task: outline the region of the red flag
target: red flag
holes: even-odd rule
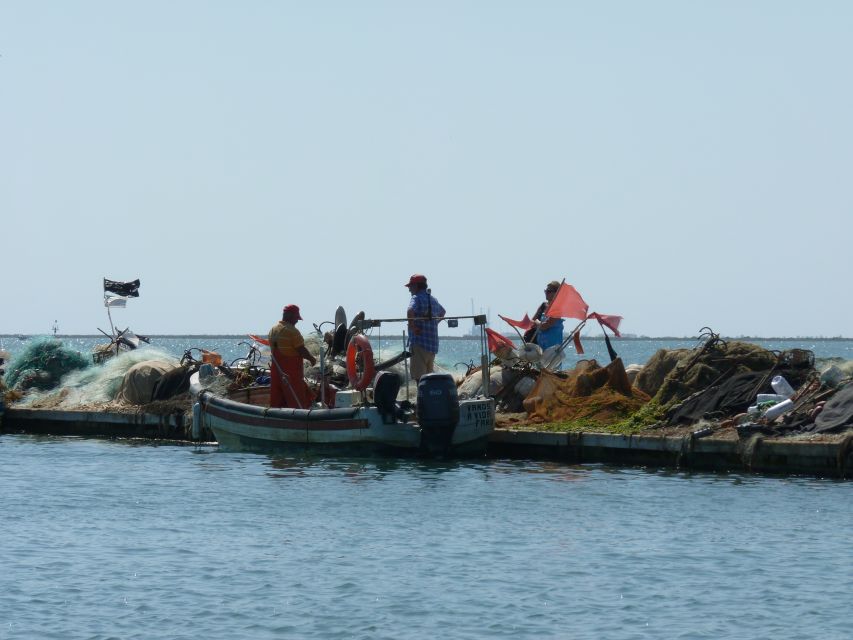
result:
[[[582,355],[584,354],[584,350],[580,340],[580,331],[574,333],[573,340],[575,348],[577,354]]]
[[[514,349],[515,347],[514,343],[508,338],[489,328],[485,329],[487,336],[489,352],[496,352],[501,345],[507,346],[510,348]]]
[[[521,321],[511,319],[504,316],[498,314],[501,319],[511,326],[519,328],[525,331],[529,329],[534,326],[533,322],[532,322],[529,317],[527,313]]]
[[[269,341],[266,339],[252,334],[248,334],[248,336],[254,340],[254,341],[266,346],[269,346]]]
[[[588,318],[595,319],[602,325],[612,330],[616,337],[621,337],[618,328],[623,318],[622,316],[601,314],[594,312],[589,315]]]
[[[574,318],[580,320],[587,320],[588,306],[577,291],[569,284],[563,283],[554,298],[545,315],[552,318]]]

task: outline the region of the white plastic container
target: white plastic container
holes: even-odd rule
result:
[[[834,365],[830,365],[826,370],[821,373],[820,378],[821,383],[827,386],[834,387],[838,385],[844,377],[844,374],[841,369]]]
[[[361,392],[354,390],[341,390],[336,393],[335,398],[335,408],[349,408],[355,406],[361,402],[362,398]]]
[[[792,409],[794,405],[793,400],[787,399],[777,404],[772,406],[765,412],[763,417],[768,420],[772,420],[786,413]]]
[[[789,398],[794,395],[794,390],[785,378],[781,375],[777,375],[772,379],[771,384],[772,387],[776,393],[786,398]]]
[[[758,394],[756,400],[756,404],[761,404],[767,402],[771,402],[775,404],[781,402],[789,397],[778,394]]]

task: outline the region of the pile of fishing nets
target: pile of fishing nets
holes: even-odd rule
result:
[[[724,341],[713,335],[708,341],[695,349],[660,350],[651,357],[635,380],[636,387],[654,398],[661,405],[675,401],[680,401],[738,374],[769,371],[781,364],[780,355],[755,344],[738,341]]]
[[[91,364],[91,360],[79,352],[66,347],[60,340],[45,337],[32,340],[12,361],[7,367],[6,382],[9,387],[18,391],[39,390],[48,390],[56,388],[62,379],[70,373],[87,369]]]
[[[558,374],[547,370],[541,371],[532,391],[528,394],[523,404],[531,422],[583,421],[588,427],[605,426],[625,418],[641,408],[650,399],[646,394],[632,387],[621,359],[617,358],[603,368],[594,360],[580,361],[573,370]]]
[[[758,394],[775,394],[770,382],[775,375],[783,376],[795,389],[816,378],[814,355],[811,351],[800,349],[775,352],[751,343],[724,340],[710,331],[705,342],[694,349],[660,350],[651,358],[635,380],[635,387],[652,396],[652,404],[660,409],[660,418],[665,415],[668,425],[694,424],[701,420],[721,420],[742,414],[755,402]]]
[[[151,360],[161,361],[175,367],[179,365],[178,358],[154,348],[145,347],[131,351],[124,352],[112,358],[101,366],[94,366],[71,372],[62,379],[62,389],[48,392],[30,392],[21,404],[35,408],[102,408],[106,405],[120,406],[124,402],[120,395],[126,375],[134,365]]]

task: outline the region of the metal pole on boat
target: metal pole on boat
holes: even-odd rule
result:
[[[409,386],[409,371],[408,358],[404,358],[405,377],[406,399],[407,403],[410,399]],[[403,351],[405,352],[407,348],[406,335],[405,329],[402,334],[403,344]]]
[[[325,362],[324,353],[325,349],[322,340],[322,334],[320,334],[321,345],[319,353],[320,367],[320,400],[322,405],[325,406]]]
[[[481,362],[482,390],[484,397],[488,397],[490,389],[490,382],[489,359],[487,341],[487,336],[485,330],[487,319],[485,315],[479,315],[474,318],[474,324],[480,326],[480,340]]]

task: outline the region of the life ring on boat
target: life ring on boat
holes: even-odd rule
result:
[[[346,365],[349,382],[357,391],[362,391],[368,387],[374,376],[375,372],[375,367],[372,348],[368,339],[364,334],[358,334],[353,336],[347,348]],[[357,365],[357,359],[360,353],[361,357],[361,364],[362,368],[361,375],[358,374]]]

